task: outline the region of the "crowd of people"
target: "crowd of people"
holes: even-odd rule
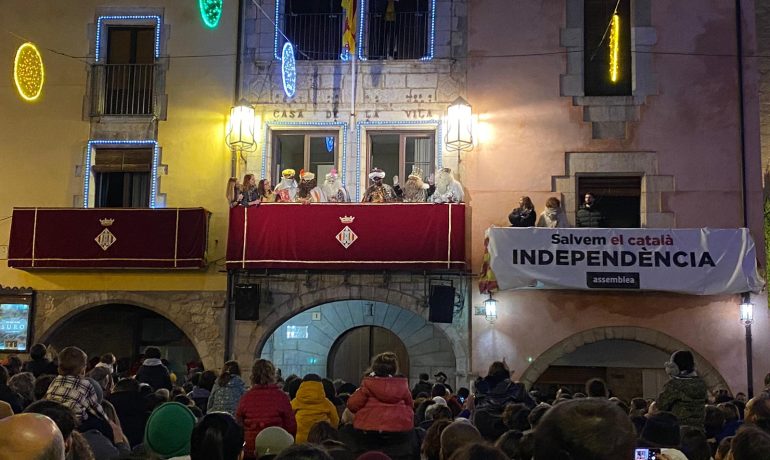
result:
[[[294,169],[283,169],[280,183],[274,187],[268,177],[257,182],[254,174],[246,174],[242,183],[238,183],[236,178],[230,178],[227,185],[226,197],[231,207],[242,206],[246,207],[258,205],[262,203],[346,203],[351,202],[351,197],[335,169],[326,174],[324,184],[318,185],[316,176],[313,172],[301,170],[298,175]],[[442,168],[438,173],[434,182],[432,174],[425,183],[424,172],[418,167],[413,168],[402,188],[397,175],[393,177],[393,186],[384,183],[385,171],[375,167],[368,176],[372,183],[366,190],[362,202],[367,203],[384,203],[393,202],[416,203],[424,202],[441,203],[458,203],[464,201],[464,194],[462,186],[454,177],[450,168]]]
[[[517,207],[507,216],[512,227],[533,227],[558,228],[569,227],[568,223],[559,199],[555,197],[549,197],[546,201],[544,209],[538,217],[533,203],[529,196],[521,196]],[[584,195],[583,203],[576,212],[576,227],[594,228],[599,227],[604,227],[606,223],[604,213],[597,205],[595,195],[589,192]]]
[[[75,347],[67,347],[53,357],[43,344],[34,345],[29,362],[9,358],[0,369],[0,459],[31,460],[94,459],[287,460],[568,460],[770,460],[770,387],[748,401],[742,393],[733,398],[725,389],[710,395],[695,366],[691,351],[677,350],[664,366],[670,378],[656,400],[616,398],[601,378],[587,381],[584,392],[570,392],[563,387],[551,396],[528,390],[514,378],[504,361],[491,363],[487,375],[474,381],[474,391],[463,387],[453,390],[444,373],[422,374],[413,388],[399,370],[397,356],[389,351],[375,356],[360,382],[331,381],[314,374],[284,378],[269,360],[256,359],[246,385],[237,361],[227,362],[219,373],[194,368],[183,386],[177,385],[155,347],[146,348],[143,362],[135,371],[118,369],[114,355],[106,354],[95,363],[89,363],[85,352]]]

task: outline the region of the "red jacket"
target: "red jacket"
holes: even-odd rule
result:
[[[413,401],[407,378],[400,377],[365,377],[360,388],[353,393],[348,399],[347,408],[355,414],[354,423],[354,428],[367,431],[402,432],[409,431],[414,428],[414,420]]]
[[[241,397],[236,412],[236,420],[244,427],[245,451],[247,458],[254,458],[255,438],[260,431],[269,426],[279,426],[295,436],[297,427],[293,411],[288,396],[275,385],[255,385]]]

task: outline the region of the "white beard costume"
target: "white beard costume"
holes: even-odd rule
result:
[[[350,202],[350,198],[348,192],[341,183],[336,175],[327,174],[326,179],[321,188],[322,191],[326,197],[328,202]]]
[[[458,203],[464,201],[464,193],[461,184],[453,178],[451,170],[448,168],[444,168],[438,172],[436,180],[436,189],[430,200],[435,203]]]

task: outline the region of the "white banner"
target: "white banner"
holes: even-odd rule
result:
[[[758,273],[754,243],[747,229],[646,229],[524,228],[493,227],[487,230],[490,265],[500,289],[540,288],[547,289],[616,290],[650,290],[702,295],[757,292],[765,285]]]

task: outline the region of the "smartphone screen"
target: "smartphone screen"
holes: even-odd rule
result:
[[[656,448],[636,448],[635,453],[633,460],[657,460],[659,457],[660,449]]]

